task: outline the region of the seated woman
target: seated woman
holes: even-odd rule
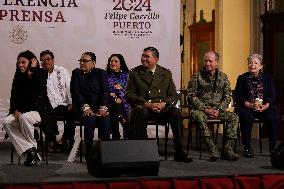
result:
[[[269,151],[271,152],[274,148],[276,144],[276,130],[278,126],[279,122],[279,116],[277,108],[275,104],[276,98],[276,94],[274,85],[271,77],[267,74],[263,73],[263,67],[262,56],[258,54],[252,54],[247,58],[248,62],[248,69],[249,71],[243,74],[238,77],[234,96],[235,94],[236,103],[235,112],[239,115],[241,131],[242,139],[242,143],[244,146],[244,156],[248,158],[254,157],[254,154],[252,150],[250,145],[251,141],[251,134],[253,122],[255,118],[258,118],[264,122],[268,127]]]
[[[19,54],[17,58],[17,63],[16,70],[12,84],[9,115],[4,120],[3,126],[10,138],[12,143],[18,154],[20,157],[23,153],[27,153],[27,158],[23,165],[30,166],[36,165],[40,158],[36,149],[38,144],[34,138],[34,124],[41,122],[42,125],[46,126],[50,124],[57,124],[51,113],[52,108],[47,96],[47,71],[40,68],[36,57],[32,52],[27,50]]]
[[[125,62],[124,57],[120,54],[113,54],[109,57],[106,71],[107,69],[107,73],[106,75],[111,98],[110,99],[110,110],[111,122],[112,138],[114,139],[118,139],[120,138],[119,127],[119,122],[122,124],[123,128],[123,136],[124,138],[128,138],[129,123],[129,118],[128,120],[129,114],[129,104],[124,97],[126,85],[128,77],[129,70]]]
[[[96,55],[91,52],[86,52],[81,55],[79,62],[80,68],[73,70],[71,78],[71,82],[70,86],[73,107],[74,111],[78,113],[84,124],[84,135],[86,147],[86,152],[85,157],[87,161],[92,149],[94,135],[94,131],[95,127],[98,127],[98,133],[101,140],[110,140],[110,121],[108,107],[107,108],[109,98],[108,87],[105,75],[105,71],[99,68],[95,68],[96,60]]]

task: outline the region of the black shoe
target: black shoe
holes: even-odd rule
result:
[[[27,159],[24,163],[24,165],[29,167],[33,166],[37,164],[37,160],[35,159],[28,159],[30,160]]]
[[[64,153],[68,153],[72,150],[74,142],[74,139],[66,139],[62,137],[58,142],[57,146],[58,150],[59,150]]]
[[[249,158],[253,158],[254,156],[253,150],[252,150],[250,146],[246,147],[244,147],[244,152],[243,153],[244,157]]]
[[[37,152],[35,148],[32,148],[28,150],[27,153],[27,158],[25,162],[24,163],[25,166],[33,166],[37,164],[37,162],[41,160],[40,156]]]
[[[188,156],[185,152],[181,151],[182,152],[175,152],[174,156],[174,160],[178,162],[180,162],[189,163],[193,161],[191,157]]]
[[[211,156],[210,159],[211,162],[214,162],[218,160],[219,159],[221,158],[216,156]]]
[[[58,145],[56,140],[54,141],[49,141],[48,144],[48,148],[49,152],[57,152]]]

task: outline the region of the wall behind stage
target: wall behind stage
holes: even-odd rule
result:
[[[54,52],[55,56],[55,64],[63,66],[67,68],[70,74],[72,70],[78,66],[78,60],[83,52],[88,51],[92,51],[96,53],[97,57],[97,67],[105,69],[108,57],[113,53],[122,53],[130,69],[140,64],[140,58],[143,49],[148,46],[155,46],[160,52],[160,60],[159,64],[171,69],[178,90],[180,87],[180,50],[179,46],[180,26],[180,0],[75,0],[35,0],[31,1],[23,0],[19,1],[9,0],[1,0],[0,5],[0,40],[1,44],[0,53],[0,61],[1,65],[0,74],[0,116],[5,116],[8,111],[11,85],[16,65],[16,57],[20,52],[28,49],[32,51],[39,57],[39,53],[43,50],[48,49]]]

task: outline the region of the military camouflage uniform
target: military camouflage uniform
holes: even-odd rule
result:
[[[198,125],[201,130],[203,137],[210,137],[210,133],[206,123],[207,121],[207,116],[204,111],[207,108],[219,110],[220,114],[219,113],[219,118],[227,123],[227,134],[226,132],[227,139],[237,139],[237,127],[239,119],[236,113],[230,112],[225,111],[228,107],[231,100],[231,95],[230,82],[225,74],[217,70],[213,76],[206,74],[205,70],[201,70],[200,73],[193,75],[192,79],[188,84],[188,95],[190,103],[193,106],[190,115],[193,119]]]

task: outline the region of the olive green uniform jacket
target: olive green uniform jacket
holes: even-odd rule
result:
[[[157,65],[154,75],[153,75],[141,65],[136,67],[130,71],[126,89],[126,97],[131,105],[132,106],[139,106],[143,105],[147,102],[165,102],[167,106],[174,106],[178,100],[178,96],[175,85],[173,81],[171,72],[167,69],[161,66]]]

